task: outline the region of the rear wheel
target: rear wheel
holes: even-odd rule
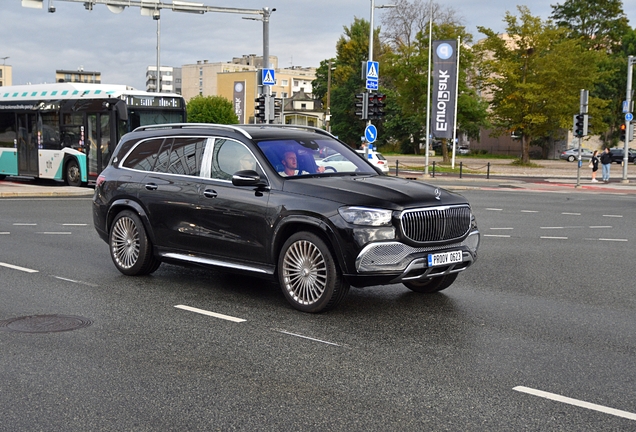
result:
[[[403,284],[409,289],[415,292],[422,293],[435,293],[447,288],[454,282],[458,275],[458,273],[451,273],[451,274],[423,280],[408,281],[404,281]]]
[[[283,246],[278,261],[278,271],[280,284],[285,296],[294,308],[306,312],[314,313],[326,311],[334,307],[344,299],[349,290],[349,285],[344,279],[328,247],[321,238],[311,232],[298,232],[290,237]]]
[[[75,159],[71,159],[66,163],[65,176],[65,181],[67,185],[77,187],[81,186],[81,174],[78,163]]]
[[[109,242],[111,257],[115,265],[120,272],[127,275],[144,275],[152,273],[158,268],[161,263],[158,259],[153,256],[152,250],[152,246],[149,240],[142,222],[138,215],[131,211],[125,210],[118,214],[115,218],[110,230]]]

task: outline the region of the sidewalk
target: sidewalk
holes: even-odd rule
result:
[[[591,183],[588,170],[581,170],[581,179],[577,187],[576,165],[557,161],[547,161],[546,166],[535,170],[510,165],[504,166],[498,165],[490,171],[489,178],[485,174],[464,174],[461,179],[458,174],[437,173],[434,177],[424,175],[423,171],[400,169],[399,177],[422,181],[452,190],[460,191],[470,189],[495,190],[513,190],[571,192],[621,193],[636,194],[636,166],[629,168],[633,172],[628,175],[628,183],[622,183],[622,167],[618,166],[612,170],[612,175],[610,183]],[[66,186],[58,182],[28,179],[15,177],[0,181],[0,198],[63,197],[92,197],[95,190],[91,187],[76,187]],[[394,175],[393,166],[389,175]],[[467,161],[472,165],[476,162]]]
[[[21,198],[40,197],[92,197],[94,190],[92,187],[78,187],[66,186],[56,182],[52,182],[29,180],[21,178],[13,178],[0,181],[0,198],[6,198],[17,197]]]

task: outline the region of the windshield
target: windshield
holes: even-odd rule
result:
[[[360,157],[354,150],[335,140],[325,137],[326,138],[306,140],[302,139],[266,140],[258,142],[258,146],[268,160],[273,169],[282,177],[291,177],[311,175],[358,174],[378,174],[375,170]]]

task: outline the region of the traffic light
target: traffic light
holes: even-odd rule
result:
[[[368,102],[367,93],[361,93],[355,95],[356,99],[355,105],[356,109],[355,114],[356,116],[360,117],[360,119],[364,120],[368,119]]]
[[[283,99],[281,98],[273,98],[274,100],[273,112],[275,117],[277,116],[280,117],[282,113],[283,107]],[[281,123],[283,123],[282,119],[281,117]]]
[[[587,135],[587,115],[585,114],[578,114],[575,116],[574,129],[574,135],[577,137],[582,137]]]
[[[384,112],[385,107],[386,95],[384,94],[379,93],[375,94],[370,94],[369,98],[368,119],[381,119],[385,114],[385,110]]]
[[[261,120],[258,122],[263,123],[267,122],[266,121],[266,99],[264,95],[260,95],[259,97],[255,99],[256,104],[255,107],[255,115],[254,113],[255,118]]]
[[[624,123],[620,125],[620,141],[626,142],[626,126]]]

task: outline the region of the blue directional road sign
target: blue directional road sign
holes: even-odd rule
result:
[[[378,81],[366,80],[366,89],[371,90],[378,90]]]
[[[275,70],[273,69],[262,69],[262,84],[265,85],[271,86],[275,85]]]
[[[633,118],[633,114],[628,112],[628,113],[625,114],[625,119],[627,122],[631,122],[632,121],[634,117]]]
[[[376,141],[377,137],[377,129],[374,125],[370,124],[365,128],[365,138],[367,142],[372,143]]]

